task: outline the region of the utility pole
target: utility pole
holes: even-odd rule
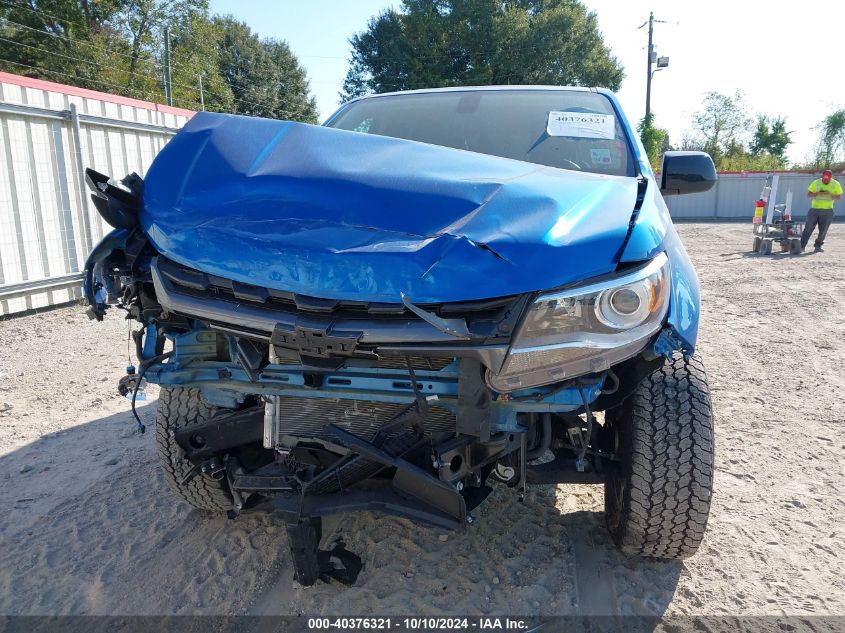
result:
[[[647,82],[645,115],[648,117],[651,111],[651,84],[654,73],[669,66],[669,57],[663,57],[658,58],[654,49],[653,38],[653,28],[655,23],[666,23],[666,21],[654,19],[653,12],[650,12],[649,19],[639,27],[640,29],[648,25],[647,69]],[[652,72],[652,67],[656,61],[657,69]]]
[[[165,27],[164,32],[164,52],[165,74],[165,93],[167,104],[172,107],[173,103],[171,69],[170,40],[169,33],[169,27]]]
[[[204,99],[203,88],[202,77],[202,73],[200,73],[198,77],[199,77],[199,88],[200,92],[201,110],[205,112]]]
[[[648,23],[648,42],[647,79],[646,104],[645,112],[645,116],[648,117],[652,108],[650,104],[651,98],[652,65],[654,60],[653,43],[653,29],[654,19],[653,12],[650,12]]]

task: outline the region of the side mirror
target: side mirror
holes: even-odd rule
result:
[[[669,195],[680,195],[694,193],[705,192],[712,188],[717,180],[716,169],[711,157],[706,152],[686,151],[671,151],[664,154],[663,159],[661,181],[661,192],[664,196]]]

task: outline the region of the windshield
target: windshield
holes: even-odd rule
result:
[[[622,127],[609,100],[603,95],[591,92],[556,90],[515,90],[473,90],[402,94],[362,99],[344,108],[328,125],[335,128],[411,140],[525,161],[559,168],[622,176],[636,176],[635,165]]]

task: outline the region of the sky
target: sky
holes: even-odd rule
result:
[[[791,162],[804,161],[812,150],[817,134],[813,128],[834,109],[845,106],[845,68],[842,64],[845,29],[845,2],[811,3],[774,3],[763,0],[711,0],[707,3],[672,0],[581,0],[596,14],[606,44],[625,67],[626,76],[617,95],[633,124],[645,114],[647,28],[639,29],[653,10],[656,19],[666,22],[655,24],[654,41],[657,54],[670,57],[670,67],[655,74],[652,86],[652,108],[658,125],[669,130],[671,143],[680,143],[707,91],[731,94],[740,89],[750,113],[785,116],[794,141],[788,151]],[[337,108],[340,89],[348,67],[350,36],[365,29],[370,18],[382,10],[400,3],[386,0],[210,0],[214,13],[231,14],[249,24],[259,35],[286,40],[307,71],[323,120]]]

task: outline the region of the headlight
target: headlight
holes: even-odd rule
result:
[[[661,327],[668,307],[669,277],[668,257],[661,254],[646,265],[634,271],[600,282],[538,297],[523,320],[501,371],[497,374],[488,371],[487,382],[496,391],[505,392],[552,383],[584,374],[600,371],[637,354]]]

